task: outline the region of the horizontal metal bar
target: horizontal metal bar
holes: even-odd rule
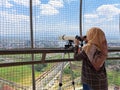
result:
[[[7,55],[11,54],[9,55],[18,54],[29,54],[44,53],[73,53],[73,50],[69,49],[59,48],[54,49],[56,48],[50,49],[39,49],[41,48],[37,49],[38,48],[33,49],[29,48],[30,49],[16,49],[4,50],[0,50],[0,55]],[[38,61],[32,61],[22,62],[18,62],[4,63],[0,63],[0,67],[16,66],[23,65],[29,65],[38,64],[49,63],[62,62],[73,61],[77,61],[72,58],[70,59],[55,59],[51,60],[53,59],[49,60],[44,60],[44,63],[42,60]],[[109,50],[107,51],[112,52],[120,52],[120,47],[112,47],[107,49]],[[106,59],[111,60],[115,60],[113,59],[117,60],[120,60],[120,57],[109,57]]]
[[[108,52],[120,52],[120,47],[108,47]]]
[[[6,67],[13,66],[26,65],[40,64],[47,63],[51,63],[62,62],[75,61],[81,61],[79,60],[75,60],[72,58],[68,59],[56,59],[46,60],[43,62],[42,60],[38,61],[30,61],[22,62],[18,62],[4,63],[0,63],[0,67]],[[120,60],[120,57],[108,57],[107,60]]]
[[[76,61],[73,59],[55,59],[51,60],[45,60],[45,62],[41,61],[30,61],[22,62],[18,62],[4,63],[0,63],[0,67],[4,67],[13,66],[26,65],[40,64],[46,63],[50,63],[63,62],[72,61]]]
[[[107,60],[120,60],[120,57],[108,57]]]
[[[0,55],[2,55],[6,54],[4,55],[9,54],[30,54],[43,53],[64,53],[73,52],[73,50],[61,48],[45,49],[37,48],[31,49],[33,48],[28,48],[30,49],[16,49],[4,50],[0,50]]]
[[[31,49],[33,48],[29,48],[25,49],[12,49],[4,50],[0,50],[0,55],[14,54],[30,54],[43,53],[68,53],[73,52],[73,49],[69,49],[59,48],[53,48],[47,49],[37,48]],[[110,52],[120,52],[120,47],[109,47],[108,50]]]

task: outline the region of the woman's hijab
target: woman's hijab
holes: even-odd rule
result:
[[[99,70],[102,66],[107,57],[107,55],[108,51],[106,38],[104,33],[101,29],[97,27],[92,27],[94,28],[89,29],[89,32],[88,30],[86,37],[87,35],[87,40],[88,40],[87,44],[83,47],[83,49],[87,55],[90,61],[96,70]]]

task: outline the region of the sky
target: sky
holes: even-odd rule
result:
[[[80,34],[79,29],[80,28],[79,25],[80,4],[80,0],[34,0],[32,1],[33,15],[33,22],[34,36],[59,36],[64,34],[67,35],[73,35]],[[82,15],[82,28],[83,34],[85,34],[89,28],[93,27],[94,26],[100,27],[105,32],[107,37],[114,38],[120,38],[119,24],[120,6],[120,1],[118,0],[83,0]],[[30,34],[30,7],[29,9],[30,5],[29,4],[30,0],[0,0],[0,35],[13,35],[13,36],[17,35],[21,35],[24,37],[29,34]]]

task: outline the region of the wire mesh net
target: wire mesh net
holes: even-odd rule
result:
[[[59,38],[64,35],[69,36],[73,36],[80,35],[80,2],[81,0],[32,0],[32,6],[30,6],[30,0],[0,0],[0,50],[18,49],[31,48],[29,49],[36,48],[57,48],[64,47],[66,41]],[[61,68],[63,63],[48,63],[46,64],[34,64],[34,69],[32,66],[33,64],[29,65],[25,65],[6,67],[0,67],[0,89],[6,88],[3,90],[33,90],[33,84],[35,83],[36,90],[48,89],[55,90],[59,89],[59,83]],[[105,32],[107,39],[109,47],[120,46],[120,0],[82,0],[82,30],[82,34],[85,35],[88,29],[94,26],[100,27]],[[109,87],[113,89],[115,85],[116,87],[120,86],[120,64],[119,60],[115,61],[106,61],[106,67],[108,71],[108,75]],[[19,55],[0,55],[0,64],[4,63],[23,62],[35,60],[39,61],[42,57],[42,54],[34,54],[34,59],[32,54],[21,54]],[[62,82],[63,84],[62,89],[67,90],[73,89],[72,82],[71,84],[72,79],[69,67],[71,67],[66,62],[66,68],[65,66],[63,73],[62,71],[63,77]],[[81,66],[81,62],[72,62],[74,79],[75,79],[75,87],[81,89],[80,74]],[[48,59],[57,59],[62,58],[62,54],[50,54],[45,56]],[[116,57],[115,56],[119,57],[120,53],[115,52],[108,55]],[[32,76],[33,71],[35,73],[35,77]],[[31,22],[33,26],[31,29]],[[35,80],[33,83],[33,77]],[[30,14],[31,10],[33,12]],[[32,18],[29,16],[32,15]],[[73,57],[73,54],[70,55]],[[29,8],[32,7],[32,9]]]

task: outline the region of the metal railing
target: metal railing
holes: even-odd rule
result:
[[[32,60],[30,61],[16,62],[0,63],[0,67],[2,67],[0,68],[5,67],[19,66],[23,65],[21,66],[28,65],[33,65],[37,64],[52,63],[65,62],[76,61],[72,58],[67,58],[53,59],[49,59],[49,61],[46,57],[47,54],[54,53],[61,53],[59,54],[63,53],[64,54],[69,53],[73,53],[73,50],[66,49],[62,48],[52,49],[40,49],[36,48],[32,49],[31,48],[29,49],[18,49],[4,50],[0,50],[0,55],[13,55],[26,54],[30,54],[30,55],[34,54],[32,55],[37,54],[42,54],[41,60],[37,61]],[[8,85],[8,82],[10,86],[17,88],[20,88],[15,90],[42,90],[43,89],[34,89],[37,87],[36,84],[39,84],[37,83],[36,83],[36,80],[31,82],[34,83],[35,85],[36,86],[32,86],[32,87],[28,89],[28,86],[27,89],[26,89],[26,87],[19,86],[21,85],[14,84],[14,82],[11,82],[7,81],[6,83],[6,80],[1,79],[2,81],[0,82],[4,82],[3,81],[5,82],[3,83]],[[112,47],[108,48],[109,53],[112,52],[120,52],[120,47]],[[108,57],[109,61],[110,60],[116,59],[114,60],[120,60],[120,57]],[[58,71],[57,73],[59,73]],[[37,81],[39,81],[38,79]],[[33,87],[35,88],[32,88]]]
[[[56,49],[18,49],[4,50],[0,50],[0,55],[6,55],[21,54],[39,54],[37,53],[41,54],[40,53],[42,54],[42,59],[39,61],[31,61],[27,62],[29,61],[25,62],[20,62],[22,63],[16,62],[6,63],[2,63],[1,62],[0,67],[11,66],[25,65],[34,64],[43,63],[47,63],[62,62],[71,61],[75,61],[73,58],[63,59],[46,60],[45,57],[46,59],[46,54],[53,53],[73,53],[73,50],[71,49],[58,48]],[[111,52],[120,52],[120,47],[112,47],[108,48],[108,51]],[[108,59],[120,59],[120,57],[108,57]]]

